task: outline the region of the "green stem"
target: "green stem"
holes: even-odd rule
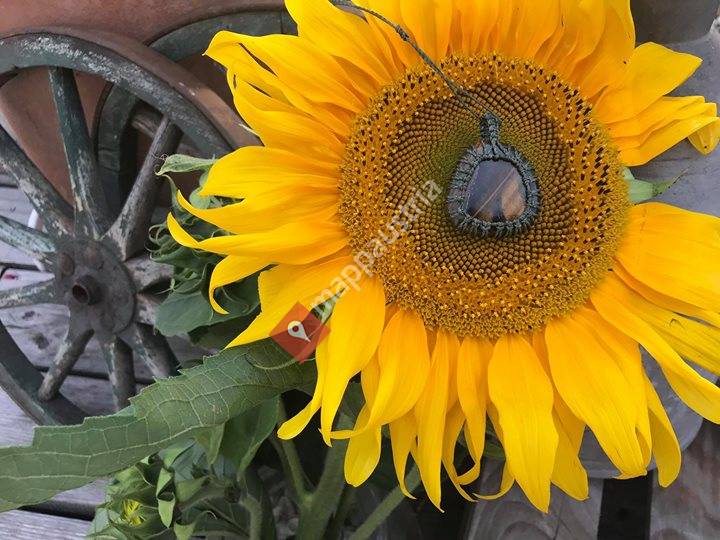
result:
[[[328,528],[327,538],[331,540],[340,540],[342,537],[342,531],[348,514],[354,502],[356,492],[355,488],[349,485],[346,485],[343,491],[336,511]]]
[[[308,498],[308,504],[300,507],[298,530],[296,536],[296,540],[316,540],[323,537],[330,518],[335,511],[339,501],[342,490],[345,485],[343,469],[347,445],[347,441],[335,441],[332,447],[328,449],[322,474],[316,489]]]
[[[351,535],[350,540],[367,540],[373,533],[390,515],[395,509],[405,498],[399,487],[392,490],[358,529]],[[406,479],[406,484],[408,489],[411,493],[419,486],[420,482],[419,472],[416,467],[413,467]]]
[[[270,439],[271,443],[275,449],[279,456],[286,476],[290,482],[298,505],[304,504],[308,496],[307,485],[304,470],[302,466],[298,452],[293,442],[288,440],[282,440],[274,433]],[[279,426],[288,419],[282,401],[280,401],[279,408]]]

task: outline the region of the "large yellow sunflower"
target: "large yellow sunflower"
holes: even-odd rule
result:
[[[226,67],[237,110],[265,145],[237,150],[214,165],[202,193],[239,200],[221,208],[199,210],[180,197],[184,208],[229,234],[198,241],[169,217],[170,232],[184,245],[225,255],[212,276],[211,291],[266,268],[258,279],[262,313],[230,346],[264,339],[298,300],[309,309],[340,293],[330,320],[331,332],[315,353],[319,378],[310,404],[280,428],[280,437],[295,437],[319,410],[323,438],[350,438],[344,475],[355,486],[367,479],[379,462],[382,427],[388,426],[396,472],[402,489],[409,456],[413,456],[430,499],[440,506],[442,469],[468,499],[463,487],[478,478],[489,416],[507,457],[503,489],[516,481],[538,509],[548,509],[551,483],[580,500],[588,495],[587,475],[577,456],[585,428],[590,428],[623,478],[643,475],[654,456],[663,486],[679,474],[680,450],[668,418],[641,364],[640,345],[656,359],[673,389],[690,407],[709,420],[720,422],[720,389],[697,373],[688,361],[720,374],[720,219],[656,203],[631,205],[623,173],[626,167],[644,164],[687,137],[702,153],[713,151],[720,135],[716,106],[699,97],[665,97],[694,73],[701,60],[649,42],[636,48],[629,0],[367,0],[356,2],[398,24],[427,55],[425,59],[389,25],[372,15],[336,7],[326,0],[286,0],[300,35],[255,37],[222,32],[212,42],[207,54]],[[350,379],[360,374],[365,404],[351,431],[333,431],[333,423]],[[452,458],[462,432],[475,465],[459,473]]]

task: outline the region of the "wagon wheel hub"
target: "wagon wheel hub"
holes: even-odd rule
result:
[[[99,334],[119,334],[134,321],[136,287],[123,262],[112,250],[101,243],[88,239],[74,239],[62,246],[59,251],[56,278],[60,295],[69,307],[74,316],[82,318],[85,324]]]

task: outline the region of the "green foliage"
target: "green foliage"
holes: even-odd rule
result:
[[[123,540],[163,539],[228,536],[232,537],[273,538],[275,529],[271,506],[263,484],[254,468],[240,467],[235,455],[222,453],[212,455],[201,445],[185,442],[157,453],[115,475],[106,492],[107,502],[99,507],[92,525],[89,538]],[[246,425],[253,424],[252,418],[274,409],[275,413],[273,419],[277,419],[278,402],[277,398],[235,417],[227,425],[240,421]],[[270,432],[263,427],[261,433],[247,433],[252,438],[266,438]]]
[[[673,179],[665,181],[648,181],[636,179],[630,170],[625,168],[625,179],[628,183],[629,197],[632,203],[637,204],[658,196],[662,194],[671,187],[682,177],[682,173]]]
[[[201,365],[183,372],[181,376],[156,382],[130,401],[131,406],[114,415],[89,418],[79,426],[37,427],[31,447],[0,447],[0,512],[48,500],[59,492],[82,486],[97,478],[107,476],[139,462],[152,454],[215,426],[221,426],[233,418],[289,390],[311,383],[314,379],[315,371],[311,365],[288,362],[288,356],[272,342],[263,342],[246,347],[235,348],[208,359]]]
[[[190,249],[175,243],[163,224],[153,229],[151,237],[155,247],[151,255],[155,261],[175,266],[175,276],[169,294],[158,310],[156,326],[161,333],[167,336],[186,334],[193,336],[193,331],[200,330],[222,323],[234,321],[232,334],[222,343],[215,342],[212,346],[223,347],[246,327],[246,319],[256,311],[259,305],[257,286],[257,276],[252,276],[245,280],[216,290],[216,299],[230,314],[224,315],[217,313],[210,304],[208,296],[209,283],[212,271],[222,258],[218,255]],[[201,171],[200,186],[189,197],[191,203],[198,208],[207,208],[222,205],[222,199],[200,196],[199,192],[214,161],[178,155],[168,157],[158,174],[179,173]],[[177,204],[173,195],[173,213],[180,224],[192,235],[203,238],[226,234],[214,226],[198,219]]]

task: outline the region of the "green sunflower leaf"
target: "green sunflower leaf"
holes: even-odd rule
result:
[[[279,416],[279,396],[266,401],[253,409],[232,419],[224,427],[224,433],[219,452],[236,467],[238,477],[242,476],[262,444],[271,434],[278,422]]]
[[[0,448],[0,511],[6,511],[48,500],[60,492],[76,488],[134,465],[150,455],[178,442],[189,439],[204,429],[225,423],[230,419],[286,391],[314,381],[315,371],[311,364],[288,363],[288,356],[270,340],[245,347],[231,349],[208,359],[201,365],[185,371],[179,376],[154,383],[132,400],[130,407],[114,415],[88,418],[81,425],[44,427],[36,428],[32,446]]]

